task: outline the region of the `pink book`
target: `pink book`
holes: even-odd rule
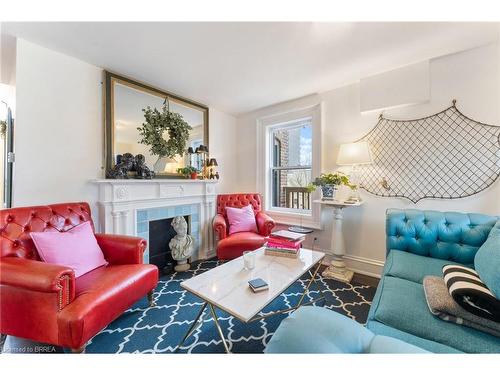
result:
[[[274,238],[267,238],[267,244],[269,247],[282,248],[298,249],[303,241],[297,241],[293,242],[285,240]]]
[[[267,244],[266,247],[266,249],[271,250],[287,252],[291,252],[295,253],[299,251],[300,249],[300,247],[296,248],[292,248],[281,246],[276,246]]]

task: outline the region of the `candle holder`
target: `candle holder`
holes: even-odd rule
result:
[[[204,145],[199,145],[194,152],[196,156],[196,164],[195,168],[199,170],[200,172],[201,178],[204,179],[208,178],[208,166],[207,168],[208,162],[208,147]]]

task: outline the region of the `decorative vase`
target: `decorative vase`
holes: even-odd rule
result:
[[[321,187],[322,195],[322,199],[325,200],[334,200],[336,196],[336,194],[338,190],[338,185],[322,185]]]
[[[160,173],[165,171],[166,166],[169,161],[170,163],[170,158],[166,157],[159,157],[153,166],[153,169],[155,173]]]

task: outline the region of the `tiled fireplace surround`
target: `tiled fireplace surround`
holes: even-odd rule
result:
[[[211,229],[211,223],[215,213],[216,182],[212,180],[182,180],[174,179],[136,180],[117,180],[101,179],[92,181],[99,187],[99,228],[101,232],[139,236],[149,241],[149,222],[179,216],[190,216],[190,233],[195,239],[195,248],[192,259],[205,259],[215,256],[213,233]],[[149,252],[147,248],[144,257],[144,263],[149,262]]]
[[[136,231],[138,236],[148,240],[148,247],[149,247],[149,225],[150,221],[172,218],[176,216],[190,216],[190,234],[195,238],[195,248],[194,253],[198,255],[200,244],[199,217],[199,204],[187,204],[171,207],[167,207],[153,208],[137,210],[136,221]],[[149,264],[149,249],[147,248],[144,255],[144,262]]]

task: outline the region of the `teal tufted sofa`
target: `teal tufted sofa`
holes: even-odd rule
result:
[[[348,317],[329,309],[315,306],[303,306],[284,319],[274,334],[266,347],[265,352],[274,354],[281,353],[370,353],[374,354],[391,353],[428,353],[427,351],[415,346],[393,338],[374,334],[360,324]]]
[[[443,353],[465,352],[470,353],[500,353],[500,338],[466,327],[443,321],[430,313],[426,302],[422,283],[425,276],[430,275],[442,276],[442,266],[446,264],[460,264],[473,267],[475,255],[478,249],[485,241],[499,217],[479,214],[470,214],[451,212],[389,209],[386,214],[386,242],[387,256],[381,279],[368,316],[367,327],[376,334],[394,337],[432,352]]]

